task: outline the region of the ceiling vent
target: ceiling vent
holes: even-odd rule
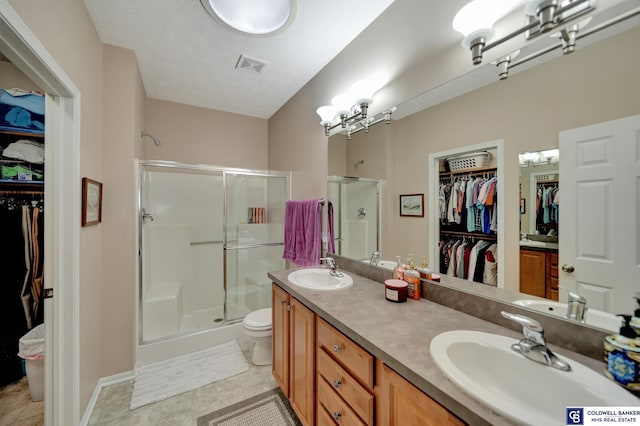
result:
[[[236,64],[235,68],[239,70],[243,70],[252,73],[256,74],[260,74],[267,64],[266,62],[253,58],[241,54]]]

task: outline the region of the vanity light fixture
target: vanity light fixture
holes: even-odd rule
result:
[[[529,40],[547,32],[561,25],[569,23],[579,17],[594,10],[596,5],[596,0],[528,0],[525,7],[526,24],[497,40],[489,42],[493,35],[493,25],[509,11],[509,3],[514,4],[507,0],[473,0],[461,9],[456,15],[452,23],[453,28],[464,36],[462,46],[471,50],[473,64],[478,65],[482,63],[483,53],[522,34]],[[567,48],[563,49],[564,53],[570,53],[574,50],[576,35],[579,29],[579,24],[564,28],[560,33],[564,44],[567,43]]]
[[[335,96],[332,100],[331,105],[321,106],[316,111],[321,119],[320,124],[324,127],[326,136],[329,136],[331,131],[339,126],[347,131],[348,140],[350,135],[364,129],[366,133],[370,127],[382,121],[389,122],[391,113],[395,111],[395,107],[383,112],[383,118],[367,117],[369,107],[373,102],[373,98],[375,94],[386,82],[386,78],[381,74],[377,74],[367,79],[359,81],[352,85],[348,93]]]
[[[559,151],[557,148],[538,152],[526,152],[519,155],[519,163],[521,167],[533,167],[543,165],[548,165],[557,163],[559,160]]]
[[[293,21],[296,15],[297,7],[297,0],[200,0],[207,13],[215,19],[231,29],[247,35],[261,36],[274,34],[285,30]]]

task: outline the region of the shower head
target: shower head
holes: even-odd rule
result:
[[[142,138],[146,136],[151,138],[152,139],[155,146],[160,146],[161,144],[160,140],[153,135],[149,133],[143,131],[142,130],[140,134],[141,138]]]

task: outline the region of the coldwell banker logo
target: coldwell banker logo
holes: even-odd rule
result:
[[[571,408],[566,408],[566,425],[584,425],[583,412],[583,408],[573,408],[569,407]]]

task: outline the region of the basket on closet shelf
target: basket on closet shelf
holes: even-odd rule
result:
[[[483,151],[478,152],[474,152],[454,157],[451,157],[447,159],[449,166],[450,171],[459,171],[471,169],[475,169],[489,166],[491,155],[489,152]]]

